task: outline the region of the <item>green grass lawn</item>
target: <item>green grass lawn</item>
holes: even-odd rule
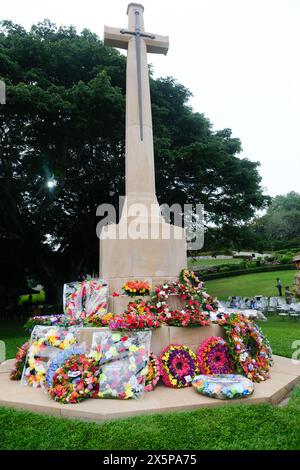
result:
[[[38,293],[31,294],[31,302],[35,303],[38,302],[44,302],[45,300],[45,293],[46,292],[42,291]],[[28,302],[29,302],[29,300],[30,294],[25,294],[20,296],[18,301],[18,305],[22,305]]]
[[[229,296],[235,295],[245,297],[252,297],[256,295],[261,295],[269,297],[278,295],[278,292],[276,288],[276,278],[278,277],[282,280],[283,287],[288,286],[292,287],[294,281],[295,271],[291,270],[279,271],[260,273],[249,274],[207,281],[205,284],[207,292],[217,297],[221,300],[227,300]]]
[[[199,268],[224,265],[231,264],[237,264],[241,263],[242,259],[237,258],[227,259],[195,259],[189,258],[188,261],[188,267],[191,268],[199,267]]]
[[[300,449],[300,386],[294,392],[287,406],[280,407],[267,404],[257,405],[230,405],[219,408],[205,409],[161,415],[146,416],[104,423],[91,423],[46,416],[4,408],[0,409],[0,449],[106,449],[110,450],[141,449],[151,450],[212,449],[255,449],[259,450],[276,449]],[[295,339],[300,339],[300,323],[291,320],[283,321],[277,317],[269,317],[268,322],[260,324],[270,340],[274,353],[290,357],[292,353],[291,344]],[[14,356],[16,344],[20,345],[26,338],[19,323],[1,323],[0,328],[0,338],[6,342],[9,357]]]

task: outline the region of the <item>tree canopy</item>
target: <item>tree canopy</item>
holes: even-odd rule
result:
[[[63,283],[75,279],[79,274],[98,271],[98,240],[96,236],[96,207],[102,203],[111,203],[117,206],[119,196],[124,194],[125,81],[126,58],[114,49],[105,47],[100,39],[87,29],[79,33],[72,27],[59,27],[46,20],[27,31],[21,26],[8,21],[2,22],[0,32],[0,78],[6,82],[7,104],[0,107],[0,223],[1,257],[10,268],[10,275],[6,273],[7,283],[23,273],[34,277],[46,285],[50,297],[57,297]],[[237,226],[248,220],[268,202],[262,191],[258,163],[240,157],[241,141],[233,137],[230,129],[215,131],[210,122],[204,115],[193,111],[189,105],[190,91],[171,77],[156,79],[150,76],[153,119],[157,194],[160,203],[201,203],[205,205],[206,221],[217,227]],[[47,184],[50,180],[56,184],[51,189]]]
[[[261,247],[261,249],[267,249],[296,248],[300,246],[300,194],[295,192],[290,192],[285,195],[279,195],[273,198],[271,203],[268,208],[265,215],[257,219],[250,225],[253,237],[257,246]]]

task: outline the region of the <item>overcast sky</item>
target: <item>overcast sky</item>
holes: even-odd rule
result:
[[[146,31],[170,36],[170,49],[167,56],[149,55],[148,60],[153,64],[156,77],[171,75],[193,92],[191,103],[194,110],[205,114],[217,129],[228,127],[233,130],[233,134],[242,140],[243,156],[260,162],[264,188],[268,194],[273,195],[299,189],[300,169],[300,146],[299,141],[300,111],[300,0],[143,0]],[[87,0],[83,2],[71,0],[1,0],[1,19],[9,19],[29,28],[32,24],[47,18],[58,24],[74,25],[80,30],[88,28],[103,38],[103,25],[127,27],[127,0]]]

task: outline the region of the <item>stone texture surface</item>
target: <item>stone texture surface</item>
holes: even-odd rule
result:
[[[160,384],[153,392],[147,393],[141,400],[130,400],[124,401],[109,399],[91,399],[75,405],[62,405],[53,401],[40,389],[21,386],[19,382],[9,381],[7,367],[11,367],[14,361],[10,361],[0,366],[0,387],[0,406],[10,407],[59,416],[97,421],[123,418],[132,416],[188,410],[204,407],[211,407],[231,405],[239,403],[249,404],[266,403],[276,404],[286,396],[296,384],[300,382],[300,362],[294,363],[289,359],[274,355],[274,366],[271,372],[271,380],[255,385],[255,392],[250,398],[235,400],[218,400],[200,395],[191,387],[184,389],[170,389]]]
[[[126,92],[126,137],[125,166],[126,196],[121,218],[118,225],[114,224],[103,227],[100,239],[100,276],[109,281],[110,289],[119,290],[123,282],[131,278],[151,278],[151,283],[156,283],[155,278],[163,277],[167,279],[178,276],[181,269],[187,267],[185,232],[183,228],[166,223],[161,215],[155,191],[155,176],[152,119],[147,52],[166,53],[169,45],[168,37],[154,35],[152,39],[146,41],[143,36],[140,41],[140,71],[141,95],[138,94],[136,39],[134,35],[120,33],[120,29],[105,27],[104,34],[105,45],[127,49]],[[138,4],[130,4],[128,8],[128,31],[134,31],[136,26],[136,19],[140,17],[140,29],[144,32],[143,7]],[[130,230],[128,223],[132,223],[136,218],[135,231],[139,236],[135,237]]]
[[[226,335],[224,329],[220,326],[216,324],[212,324],[212,325],[204,327],[193,327],[189,328],[169,326],[169,344],[181,344],[186,345],[192,349],[195,353],[202,342],[212,336],[219,336],[226,339]]]

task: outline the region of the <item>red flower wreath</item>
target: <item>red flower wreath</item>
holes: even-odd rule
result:
[[[199,290],[195,291],[194,288],[188,285],[180,283],[177,281],[172,281],[155,288],[155,296],[153,299],[155,302],[157,313],[161,321],[169,325],[178,326],[193,326],[191,325],[205,326],[210,324],[209,315],[209,311],[203,311],[202,305],[199,299],[200,295]],[[168,297],[173,294],[179,295],[181,299],[185,300],[185,307],[181,310],[176,309],[174,310],[170,309],[167,303]]]

